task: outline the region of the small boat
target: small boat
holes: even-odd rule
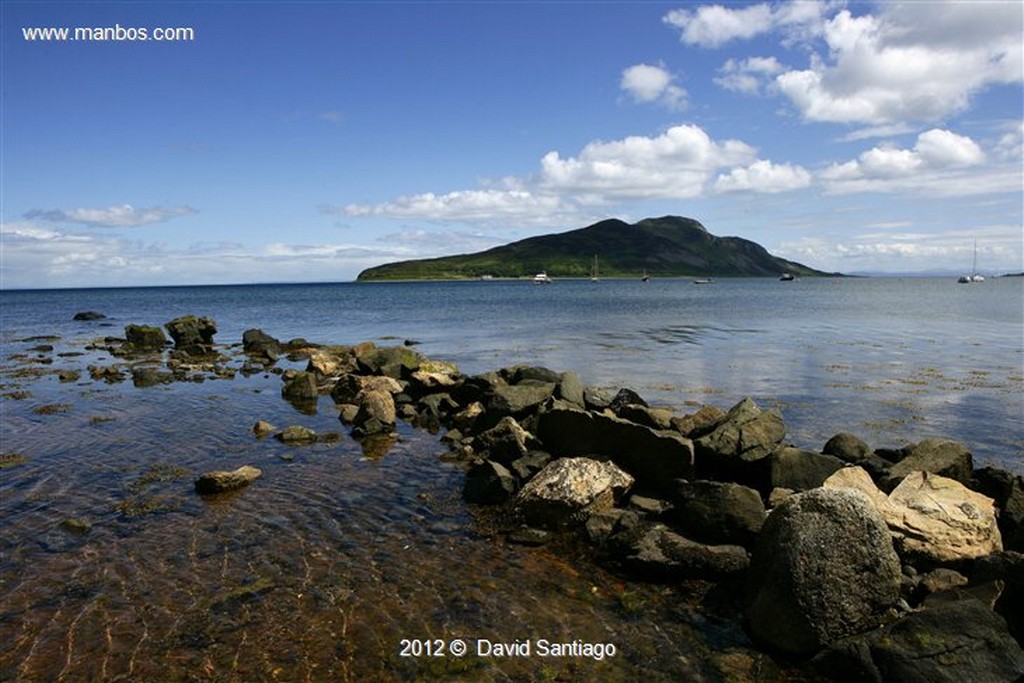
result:
[[[533,279],[533,284],[548,284],[552,282],[552,280],[547,274],[545,270],[536,274]]]
[[[974,255],[971,275],[966,275],[958,277],[958,283],[977,283],[984,282],[985,278],[977,272],[977,244],[975,240],[974,249]]]
[[[594,257],[590,281],[594,282],[599,282],[598,271],[598,257],[596,254]]]
[[[650,276],[646,273],[648,272],[644,268],[641,280],[644,282],[646,282],[650,280]]]
[[[787,272],[780,275],[779,280],[782,281],[794,281],[796,278],[794,274]]]
[[[716,283],[713,278],[698,278],[694,280],[693,279],[693,283],[699,285],[712,284]]]

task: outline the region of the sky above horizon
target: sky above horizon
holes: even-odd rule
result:
[[[737,3],[421,2],[261,2],[113,3],[3,2],[0,119],[0,288],[18,288],[352,280],[364,268],[398,260],[473,252],[531,236],[579,228],[612,216],[630,222],[670,214],[696,218],[712,233],[753,239],[774,254],[826,271],[883,273],[967,272],[977,243],[978,270],[988,274],[1024,271],[1022,3],[871,3],[822,1]],[[192,29],[192,40],[28,40],[30,29],[120,28],[120,37],[167,27]]]

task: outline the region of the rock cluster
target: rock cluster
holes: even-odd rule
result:
[[[1012,680],[1024,674],[1024,582],[1024,478],[991,468],[975,469],[967,446],[947,439],[928,439],[900,448],[872,448],[853,434],[837,433],[818,451],[788,444],[782,416],[745,398],[726,411],[706,405],[688,416],[650,405],[629,388],[612,393],[583,385],[578,374],[522,365],[467,377],[452,364],[428,359],[408,346],[320,346],[298,339],[284,343],[259,330],[247,330],[242,338],[243,372],[275,372],[282,376],[282,395],[300,408],[331,397],[340,417],[371,458],[389,450],[400,419],[441,436],[451,451],[445,458],[465,463],[464,497],[469,503],[500,506],[508,540],[537,545],[559,534],[579,534],[611,567],[661,581],[713,581],[740,598],[749,635],[766,648],[803,658],[820,674],[847,680]],[[130,376],[140,386],[195,377],[200,371],[223,377],[233,373],[212,343],[217,325],[207,318],[186,315],[165,325],[175,344],[164,372],[152,364],[168,345],[160,327],[128,325],[124,339],[103,341],[118,356],[141,359],[136,365],[89,368],[92,378],[115,382]],[[211,493],[245,486],[261,473],[248,465],[232,472],[210,472],[196,481],[196,492]],[[253,432],[297,446],[341,438],[294,425],[278,432],[259,422]],[[306,360],[303,370],[275,367],[284,353],[293,362]]]

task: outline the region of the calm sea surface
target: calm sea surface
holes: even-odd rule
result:
[[[113,363],[109,355],[84,348],[97,337],[122,335],[126,323],[156,324],[190,312],[216,320],[218,344],[239,344],[243,330],[257,327],[283,340],[300,336],[317,343],[415,342],[427,357],[454,361],[469,374],[523,362],[579,372],[589,385],[634,388],[651,402],[688,412],[701,402],[728,408],[745,395],[782,413],[791,443],[816,450],[835,432],[852,431],[874,446],[897,446],[929,436],[946,436],[967,443],[976,461],[1024,473],[1024,278],[1002,278],[967,286],[948,279],[726,280],[698,287],[688,280],[612,281],[406,283],[245,286],[0,292],[0,449],[21,464],[0,468],[0,680],[549,680],[720,679],[760,667],[772,681],[796,675],[754,655],[737,625],[708,618],[700,596],[679,586],[646,586],[603,571],[571,545],[535,549],[509,545],[461,497],[462,470],[438,459],[445,449],[434,436],[400,424],[398,441],[384,457],[369,457],[346,435],[328,398],[314,414],[300,413],[280,398],[280,378],[270,374],[144,388],[90,381],[86,365]],[[476,638],[497,641],[553,640],[614,643],[618,654],[607,659],[476,657]],[[206,501],[191,492],[196,474],[246,464],[263,468],[264,477],[237,495]],[[343,433],[340,441],[296,448],[253,438],[250,428],[257,419]],[[471,655],[463,657],[401,657],[401,640],[465,638]],[[92,322],[71,321],[82,310],[98,310],[109,318]],[[79,381],[59,382],[56,371],[82,370]],[[89,530],[69,529],[67,520],[80,520]]]

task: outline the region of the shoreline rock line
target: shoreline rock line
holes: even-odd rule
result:
[[[557,535],[575,536],[612,570],[659,582],[704,582],[727,596],[755,645],[817,675],[844,680],[1016,681],[1024,672],[1024,477],[990,467],[976,469],[967,445],[934,437],[900,448],[873,448],[852,433],[837,433],[818,450],[787,443],[783,416],[746,398],[726,410],[707,405],[686,416],[652,405],[627,387],[614,394],[583,385],[578,374],[522,365],[466,376],[452,363],[428,359],[409,345],[316,345],[301,339],[283,342],[258,329],[247,330],[232,358],[212,341],[217,325],[208,318],[184,316],[166,324],[173,348],[157,326],[128,325],[123,339],[108,339],[99,344],[128,364],[89,370],[94,381],[119,381],[131,375],[139,387],[166,381],[232,377],[236,371],[280,374],[282,396],[300,410],[314,412],[321,396],[332,398],[341,421],[369,455],[380,458],[392,445],[399,420],[438,435],[449,451],[442,458],[465,468],[463,496],[469,504],[490,506],[502,521],[498,532],[511,542],[543,543]],[[194,482],[198,494],[214,494],[250,486],[263,472],[249,464],[231,472],[208,472]],[[298,427],[277,428],[258,420],[254,438],[270,435],[293,447],[341,438]],[[307,364],[303,370],[277,368],[280,357]],[[241,355],[241,369],[228,365]]]

